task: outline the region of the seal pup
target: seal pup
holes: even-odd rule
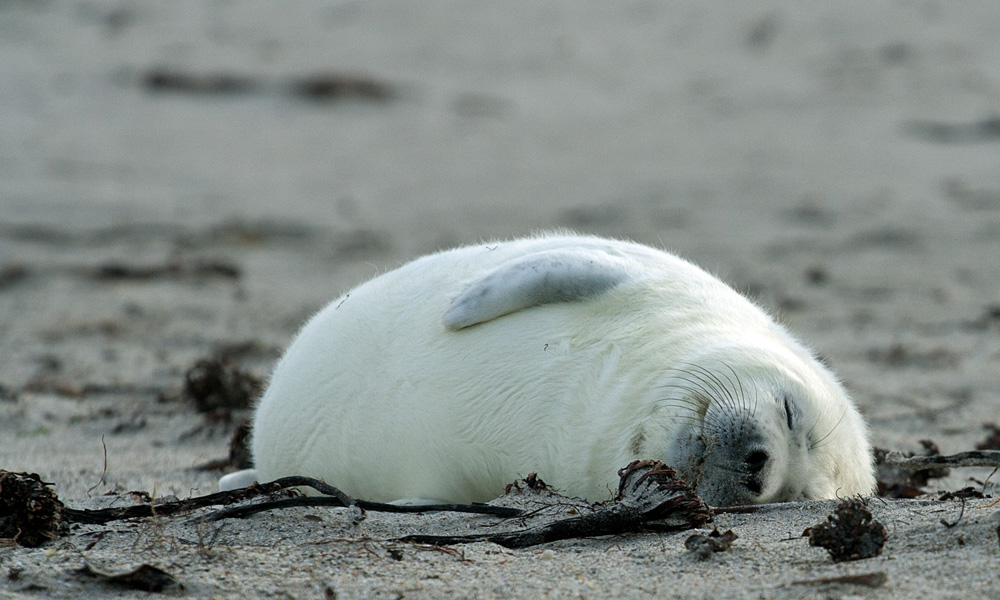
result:
[[[559,234],[468,246],[429,255],[370,280],[331,302],[305,325],[277,365],[253,419],[252,448],[255,468],[222,477],[223,490],[295,474],[321,479],[355,497],[379,501],[473,502],[494,499],[516,478],[534,471],[562,492],[595,501],[609,498],[617,483],[617,470],[635,459],[658,459],[669,465],[710,504],[718,506],[870,494],[875,481],[866,425],[838,380],[808,350],[757,306],[705,271],[671,254],[636,243],[586,236]]]

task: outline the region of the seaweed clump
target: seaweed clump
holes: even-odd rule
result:
[[[262,383],[259,378],[242,370],[227,358],[200,360],[185,373],[184,394],[193,400],[199,412],[215,414],[224,418],[229,416],[233,410],[248,409],[262,390]]]
[[[882,523],[874,519],[871,512],[861,500],[852,498],[841,502],[825,522],[807,529],[803,532],[803,536],[808,536],[810,545],[825,548],[835,562],[850,561],[874,557],[880,554],[888,536],[888,532]]]
[[[10,539],[24,547],[36,547],[61,536],[67,531],[67,525],[62,516],[64,505],[50,487],[51,483],[43,482],[38,474],[0,470],[0,539]]]

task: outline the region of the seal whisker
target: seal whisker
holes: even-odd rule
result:
[[[721,401],[725,401],[726,397],[714,386],[700,374],[690,368],[689,367],[673,369],[677,372],[677,378],[687,382],[703,390],[706,396],[716,398]],[[692,368],[696,365],[691,365]]]
[[[821,443],[829,437],[840,425],[843,421],[847,414],[847,412],[845,409],[835,425],[825,435],[809,445],[809,449],[812,450],[821,447]]]
[[[680,398],[673,399],[684,404],[707,425],[715,427],[721,426],[717,416],[707,411],[707,408],[712,401],[710,396],[701,388],[694,388],[671,383],[669,387],[674,388],[686,394]]]
[[[719,381],[727,390],[731,390],[731,393],[736,399],[739,409],[744,411],[748,409],[746,402],[746,395],[742,391],[726,373],[721,371],[717,372],[712,371],[712,376]],[[720,363],[726,368],[731,370],[731,367],[725,362]],[[725,382],[721,382],[722,378],[725,378]]]
[[[696,365],[692,365],[692,368],[699,369],[698,371],[687,369],[679,370],[683,373],[693,378],[701,385],[705,386],[706,391],[710,388],[714,393],[708,395],[712,397],[715,397],[725,405],[729,406],[735,410],[739,409],[734,398],[729,392],[706,376],[705,373],[710,373],[705,369]],[[694,385],[695,382],[682,377]]]
[[[700,414],[704,419],[707,425],[711,425],[715,428],[719,428],[723,426],[723,417],[707,410],[712,401],[715,396],[704,389],[703,383],[697,380],[692,381],[684,377],[677,377],[682,381],[693,387],[689,387],[677,384],[668,384],[672,387],[687,392],[690,396],[692,402],[696,402]]]
[[[685,423],[690,424],[700,424],[701,420],[696,417],[689,415],[680,414],[675,417]],[[667,406],[677,406],[673,405],[667,404]]]
[[[811,440],[813,436],[813,433],[821,421],[822,419],[822,415],[817,415],[817,417],[813,420],[812,424],[806,433],[807,440]]]
[[[723,363],[729,370],[733,375],[739,387],[739,392],[741,397],[745,397],[745,391],[743,387],[742,382],[737,372],[733,368],[732,366],[727,363]]]
[[[748,401],[748,397],[741,385],[736,385],[725,372],[716,373],[711,371],[712,377],[719,381],[725,387],[732,390],[732,396],[735,396],[734,407],[740,414],[750,414],[746,421],[756,421],[757,402],[755,401],[752,406]],[[727,363],[723,361],[721,364],[731,371],[732,367]],[[721,382],[721,377],[725,377],[728,386]],[[737,382],[739,380],[737,375]]]
[[[741,408],[747,411],[747,399],[745,391],[738,375],[732,367],[728,363],[724,362],[722,364],[732,373],[735,378],[735,383],[724,371],[722,374],[733,388],[734,391],[740,399]],[[756,420],[756,412],[757,404],[755,403],[753,407],[750,408],[751,418]]]
[[[723,381],[718,374],[700,365],[692,364],[691,367],[697,371],[686,371],[714,389],[719,391],[725,404],[731,407],[737,415],[740,415],[740,426],[738,430],[742,431],[747,424],[756,421],[757,404],[756,400],[751,407],[749,405],[745,391],[738,391],[736,385],[723,373],[730,385]],[[727,363],[722,363],[730,369]]]
[[[734,395],[714,372],[697,364],[691,366],[695,369],[710,381],[706,382],[713,387],[713,389],[719,390],[720,395],[723,395],[730,400],[729,405],[735,410],[739,410],[740,408],[738,400]]]
[[[685,423],[691,425],[702,425],[704,420],[699,408],[704,404],[704,401],[693,401],[686,396],[679,397],[667,397],[658,402],[663,406],[678,408],[683,412],[678,413],[672,417],[682,420]]]
[[[711,403],[712,394],[706,390],[696,382],[690,381],[686,379],[681,380],[689,385],[671,384],[671,387],[687,393],[692,402],[699,402],[699,408],[704,409]]]
[[[700,395],[699,391],[684,388],[676,386],[670,386],[683,394],[679,396],[671,395],[664,396],[657,402],[661,404],[667,404],[674,401],[674,406],[678,406],[690,411],[700,416],[702,408],[708,400]]]

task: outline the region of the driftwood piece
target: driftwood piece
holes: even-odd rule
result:
[[[894,452],[886,456],[885,460],[886,464],[912,471],[917,471],[935,467],[985,467],[1000,468],[1000,450],[980,450],[978,451],[969,451],[951,455],[917,456],[908,458]]]
[[[559,540],[626,533],[648,528],[677,530],[697,527],[710,520],[711,510],[695,493],[676,477],[675,471],[659,461],[634,461],[619,471],[620,482],[617,497],[607,504],[599,505],[594,513],[562,520],[515,532],[474,535],[445,536],[413,535],[404,537],[397,541],[436,545],[448,545],[486,541],[510,548],[522,548]]]

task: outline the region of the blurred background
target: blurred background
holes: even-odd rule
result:
[[[156,439],[178,452],[185,447],[174,433],[155,433],[153,414],[175,415],[153,400],[176,386],[193,360],[226,345],[254,343],[248,367],[263,375],[309,314],[345,289],[418,255],[457,244],[559,227],[628,238],[669,248],[715,272],[779,316],[833,363],[872,422],[877,444],[907,449],[929,435],[954,452],[981,436],[983,421],[1000,419],[1000,271],[1000,4],[991,1],[681,2],[334,0],[264,3],[233,0],[156,2],[11,0],[0,2],[0,383],[8,434],[24,441],[3,459],[28,468],[43,449],[79,456],[80,468],[100,468],[99,435],[118,428],[109,448]],[[54,428],[71,425],[88,435],[86,453],[55,438]]]

